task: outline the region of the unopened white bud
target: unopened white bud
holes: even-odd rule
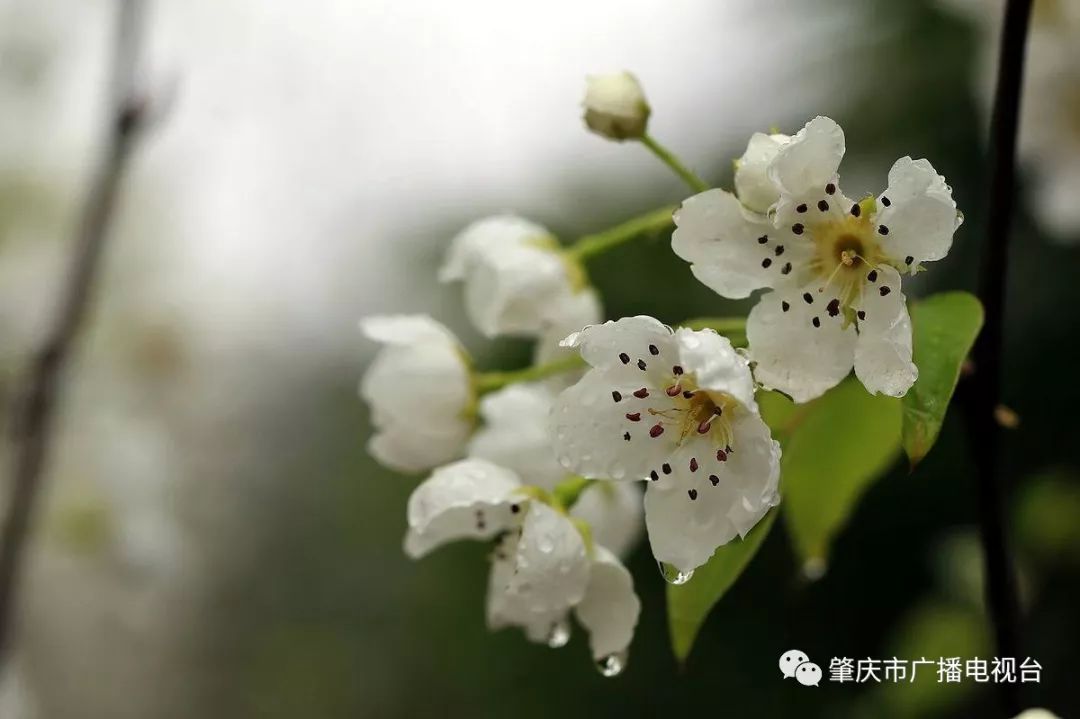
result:
[[[583,105],[585,109],[584,120],[590,130],[609,139],[620,141],[641,138],[645,134],[651,110],[646,100],[642,89],[636,78],[627,71],[615,74],[587,77],[587,89]]]

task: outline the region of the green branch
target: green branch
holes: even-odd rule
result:
[[[662,161],[692,189],[697,193],[703,192],[710,189],[709,185],[688,168],[669,150],[661,145],[650,135],[646,134],[640,138],[640,142]]]
[[[664,231],[671,227],[673,223],[672,215],[678,206],[667,205],[627,221],[601,232],[583,236],[565,250],[567,257],[580,262],[604,252],[639,236]]]
[[[517,370],[503,371],[479,372],[474,375],[474,385],[478,394],[484,394],[515,383],[539,381],[566,372],[583,368],[586,364],[579,354],[575,352],[565,357],[544,364],[536,365]]]

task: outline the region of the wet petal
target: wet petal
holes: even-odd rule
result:
[[[581,600],[584,595],[589,573],[589,565],[583,538],[567,517],[549,506],[540,502],[532,502],[525,517],[515,556],[515,570],[508,580],[506,592],[517,600],[522,600],[529,611],[542,613],[567,609]]]
[[[764,214],[779,198],[779,189],[767,175],[768,167],[783,145],[792,139],[786,134],[767,134],[758,132],[753,134],[744,153],[736,163],[734,182],[738,198],[744,206],[756,212]]]
[[[515,514],[519,514],[525,506],[515,494],[521,484],[514,473],[484,460],[467,459],[439,468],[415,489],[409,499],[407,512],[409,529],[405,542],[405,552],[413,558],[418,558],[447,542],[462,539],[487,539],[503,531],[513,523]]]
[[[631,643],[640,612],[641,604],[634,591],[632,576],[613,554],[602,546],[597,546],[590,570],[590,574],[585,596],[575,609],[577,618],[590,634],[590,647],[594,660],[598,661],[608,656],[623,653]]]
[[[705,563],[718,547],[747,532],[778,501],[777,486],[779,475],[779,445],[771,439],[768,428],[755,412],[742,408],[733,424],[732,451],[718,455],[687,444],[672,460],[672,472],[649,484],[645,500],[646,522],[652,551],[657,560],[669,563],[685,573]]]
[[[528,639],[538,643],[550,643],[555,636],[566,629],[568,609],[536,612],[530,609],[527,600],[520,595],[507,591],[515,570],[516,545],[521,535],[515,532],[504,537],[495,548],[489,578],[486,611],[488,628],[494,631],[509,626],[521,628]]]
[[[888,188],[877,200],[878,212],[874,219],[879,231],[879,242],[895,263],[906,263],[913,269],[920,262],[939,260],[946,256],[951,246],[954,233],[961,223],[950,188],[926,159],[914,160],[904,156],[896,162],[890,171]]]
[[[695,380],[699,387],[707,390],[721,392],[731,395],[750,408],[757,409],[754,397],[754,381],[749,368],[749,362],[744,356],[736,352],[728,339],[712,330],[692,330],[680,328],[676,331],[675,338],[679,352],[680,364]]]
[[[859,336],[855,348],[855,373],[869,392],[902,397],[918,378],[918,370],[912,361],[912,328],[904,294],[900,291],[901,281],[899,273],[893,267],[883,266],[878,268],[874,282],[865,283],[859,309]]]
[[[769,389],[776,389],[790,396],[797,402],[805,402],[815,398],[840,382],[852,369],[857,335],[854,326],[843,328],[843,313],[832,314],[828,309],[828,295],[817,291],[819,284],[813,283],[802,288],[766,293],[752,310],[746,323],[750,357],[756,364],[754,374],[759,383]]]
[[[843,131],[837,123],[828,117],[819,116],[807,123],[791,140],[781,148],[769,166],[768,175],[779,187],[782,193],[794,196],[802,196],[817,188],[822,188],[835,180],[839,166],[845,151],[845,140]]]
[[[626,377],[615,371],[592,369],[577,383],[560,394],[551,413],[551,433],[556,457],[567,471],[591,478],[630,480],[643,479],[669,455],[678,439],[673,432],[656,433],[659,416],[652,413],[673,406],[673,401],[665,394],[664,389],[651,383],[647,377]]]
[[[698,280],[724,297],[743,298],[756,289],[773,286],[782,279],[781,269],[784,263],[775,253],[776,244],[769,241],[773,228],[767,217],[748,211],[733,194],[714,188],[685,200],[674,216],[676,228],[672,236],[672,248],[679,257],[691,263],[691,270]]]

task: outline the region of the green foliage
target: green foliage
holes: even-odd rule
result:
[[[784,512],[795,548],[808,572],[818,574],[823,570],[831,541],[847,522],[857,502],[869,485],[889,468],[900,447],[900,406],[898,400],[880,395],[871,395],[852,377],[821,397],[789,414],[790,436],[785,443],[781,462]]]
[[[896,627],[894,636],[883,656],[915,660],[925,658],[934,664],[919,664],[914,682],[908,681],[898,682],[884,681],[883,669],[878,672],[883,681],[869,694],[857,717],[932,717],[946,714],[966,702],[980,686],[969,680],[958,683],[938,682],[937,663],[940,658],[959,657],[963,661],[977,657],[986,659],[992,652],[984,617],[971,607],[931,599],[915,607]]]
[[[903,442],[905,450],[913,467],[921,461],[931,449],[939,433],[963,364],[983,323],[983,309],[977,298],[967,292],[948,292],[935,295],[913,304],[911,308],[913,327],[914,361],[919,370],[919,378],[903,399]]]
[[[682,663],[687,658],[701,627],[712,608],[734,583],[755,555],[774,523],[778,510],[774,507],[743,539],[718,548],[709,562],[696,570],[692,579],[684,585],[667,585],[668,620],[672,649],[677,659]]]
[[[781,472],[783,504],[769,513],[744,539],[719,548],[707,564],[697,569],[692,580],[681,586],[667,587],[669,627],[673,651],[680,661],[685,660],[708,613],[741,575],[763,542],[782,507],[798,553],[808,567],[823,566],[830,540],[843,526],[865,488],[888,468],[900,447],[900,403],[893,398],[869,395],[858,382],[851,378],[821,398],[805,405],[796,405],[778,392],[760,392],[758,399],[762,415],[782,447]]]

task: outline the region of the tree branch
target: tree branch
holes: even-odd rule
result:
[[[973,350],[974,372],[966,389],[966,404],[970,436],[969,440],[976,472],[979,523],[984,556],[986,600],[994,631],[998,657],[1020,657],[1020,614],[1015,574],[1008,546],[1005,518],[1003,480],[999,455],[1001,430],[993,415],[999,402],[1004,330],[1004,311],[1008,257],[1008,242],[1013,214],[1015,182],[1015,159],[1025,51],[1032,0],[1008,0],[1005,10],[990,138],[990,177],[987,240],[980,268],[979,295],[986,311],[986,322]],[[1017,684],[1003,683],[999,685],[1004,715],[1011,717],[1021,712],[1021,702]]]
[[[110,126],[106,149],[88,193],[74,241],[73,255],[52,328],[32,361],[15,404],[10,439],[13,450],[10,493],[0,537],[0,664],[9,648],[12,632],[15,597],[25,546],[41,487],[41,478],[49,456],[51,432],[65,370],[79,330],[87,312],[109,230],[119,188],[133,146],[146,117],[145,102],[137,96],[135,87],[144,11],[142,0],[120,0],[109,91]]]

